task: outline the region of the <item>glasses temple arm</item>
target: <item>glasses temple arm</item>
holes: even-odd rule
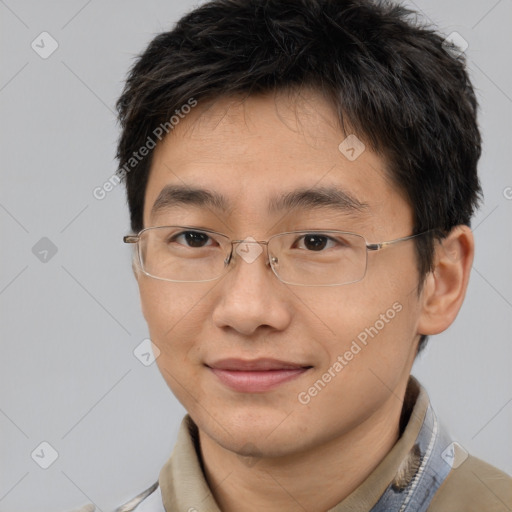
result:
[[[377,251],[388,246],[393,245],[397,243],[409,240],[431,232],[438,231],[433,229],[424,232],[413,235],[408,236],[399,238],[394,240],[382,242],[380,243],[366,244],[367,250],[372,251]]]

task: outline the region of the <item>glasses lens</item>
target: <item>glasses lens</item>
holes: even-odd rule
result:
[[[226,267],[225,261],[230,245],[228,237],[215,233],[185,227],[174,226],[170,227],[159,227],[146,229],[141,234],[139,242],[139,253],[140,261],[143,271],[150,276],[165,280],[183,282],[208,281],[218,278],[224,271]]]
[[[270,260],[275,273],[284,283],[311,286],[327,286],[347,284],[361,280],[365,275],[367,263],[367,253],[365,239],[360,235],[335,231],[325,231],[319,232],[307,231],[277,235],[271,238],[268,247]]]

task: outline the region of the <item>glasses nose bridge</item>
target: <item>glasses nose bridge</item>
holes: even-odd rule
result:
[[[246,238],[248,239],[236,240],[230,240],[230,246],[231,248],[229,253],[226,258],[225,263],[229,264],[232,260],[234,251],[236,245],[240,246],[242,244],[255,244],[266,247],[266,254],[265,256],[266,260],[266,264],[270,264],[270,255],[268,251],[268,248],[270,240],[256,240],[251,237]]]
[[[269,242],[270,240],[265,241],[252,239],[252,237],[248,237],[247,239],[239,240],[231,240],[230,242],[232,247],[236,244],[240,244],[245,243],[250,244],[248,243],[255,244],[264,245],[268,247]]]

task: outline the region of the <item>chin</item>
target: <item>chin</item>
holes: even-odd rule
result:
[[[299,427],[304,421],[297,423],[298,418],[283,409],[250,407],[238,407],[214,412],[206,413],[199,407],[195,415],[191,410],[190,415],[194,421],[203,432],[224,448],[243,456],[276,456],[285,455],[291,450],[296,450],[298,441],[304,442],[304,428]]]

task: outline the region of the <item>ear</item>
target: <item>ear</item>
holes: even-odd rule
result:
[[[468,284],[474,253],[474,239],[470,227],[461,225],[453,228],[446,238],[436,243],[434,259],[434,269],[425,279],[422,291],[421,310],[418,322],[418,334],[430,335],[442,332],[450,326],[456,317],[462,305]]]

